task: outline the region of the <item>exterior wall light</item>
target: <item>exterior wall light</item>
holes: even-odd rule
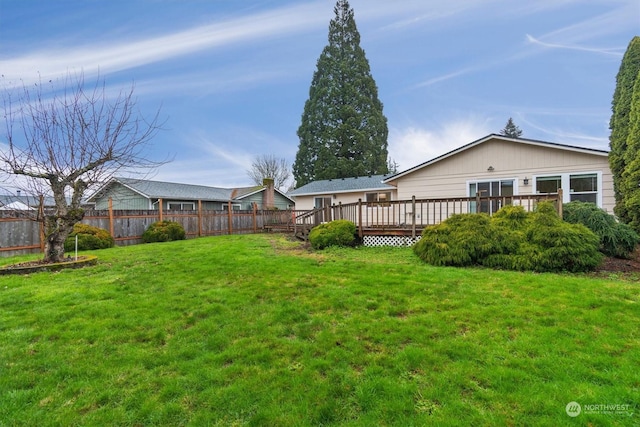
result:
[[[494,171],[494,167],[493,166],[489,166],[487,170],[487,171],[492,172]]]
[[[523,181],[523,182],[525,186],[528,185],[529,185],[529,178],[527,178],[526,175]]]

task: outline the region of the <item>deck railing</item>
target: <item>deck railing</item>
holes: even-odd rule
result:
[[[455,214],[474,213],[487,213],[491,215],[499,210],[502,206],[513,205],[521,206],[527,211],[532,211],[540,201],[549,201],[554,203],[560,212],[563,205],[557,201],[562,199],[562,192],[558,194],[532,195],[517,195],[505,197],[467,197],[432,199],[421,199],[399,200],[384,202],[365,202],[361,200],[357,202],[345,204],[340,203],[316,209],[295,215],[295,227],[312,227],[321,223],[339,219],[344,219],[354,222],[358,228],[361,237],[365,234],[373,234],[377,231],[384,234],[395,231],[400,231],[404,234],[411,234],[413,238],[420,233],[426,226],[438,224]]]

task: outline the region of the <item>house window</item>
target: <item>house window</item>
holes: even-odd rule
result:
[[[536,189],[537,193],[552,194],[558,194],[558,189],[562,187],[561,181],[562,181],[561,176],[551,176],[547,177],[536,177]]]
[[[597,174],[586,174],[582,175],[570,175],[570,201],[578,201],[589,202],[597,204],[598,186]]]
[[[240,210],[241,210],[242,207],[241,204],[231,204],[232,208],[233,211]],[[223,204],[223,210],[228,211],[229,207],[228,209],[229,205],[227,204]]]
[[[511,204],[509,197],[514,195],[514,179],[501,180],[478,182],[473,182],[469,184],[469,197],[480,197],[479,206],[477,201],[470,202],[470,212],[475,213],[482,212],[492,214],[501,208],[503,204]],[[486,200],[481,200],[490,197],[501,197],[504,199]]]
[[[314,200],[314,205],[316,209],[318,209],[331,206],[332,201],[332,197],[316,197]]]
[[[168,205],[168,210],[177,210],[181,211],[186,210],[195,210],[195,204],[192,202],[168,202],[167,207]]]
[[[601,202],[601,198],[600,185],[601,177],[599,173],[578,173],[574,174],[569,173],[565,174],[550,176],[544,176],[536,177],[535,182],[536,187],[534,191],[538,194],[557,194],[560,188],[565,189],[563,196],[563,203],[574,201],[580,201],[593,203],[600,206]],[[568,187],[569,191],[565,191]]]
[[[373,192],[371,193],[367,193],[365,194],[366,198],[366,202],[374,203],[378,202],[381,205],[388,205],[391,199],[391,192]]]

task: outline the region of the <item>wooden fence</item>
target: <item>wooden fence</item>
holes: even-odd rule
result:
[[[222,211],[203,210],[201,203],[196,211],[150,210],[86,210],[82,223],[108,230],[115,240],[117,245],[128,245],[141,243],[141,236],[149,225],[157,221],[168,220],[180,223],[184,228],[188,238],[229,234],[242,234],[263,232],[263,230],[273,228],[293,230],[293,222],[296,212],[288,210],[258,210],[254,205],[254,209],[247,211],[229,209]],[[0,211],[0,256],[11,256],[21,254],[44,252],[44,233],[43,224],[36,219],[36,213],[21,211]]]

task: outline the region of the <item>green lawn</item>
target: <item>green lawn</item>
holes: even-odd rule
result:
[[[0,426],[94,425],[293,426],[319,425],[476,426],[638,425],[640,386],[640,284],[630,281],[597,279],[587,276],[498,272],[486,269],[435,268],[424,264],[408,249],[378,248],[334,249],[314,254],[276,234],[218,237],[95,251],[100,259],[98,266],[60,272],[0,277]],[[610,413],[591,405],[627,405],[634,414]],[[574,400],[582,405],[582,414],[569,418],[564,407]],[[0,258],[0,265],[17,261]]]

